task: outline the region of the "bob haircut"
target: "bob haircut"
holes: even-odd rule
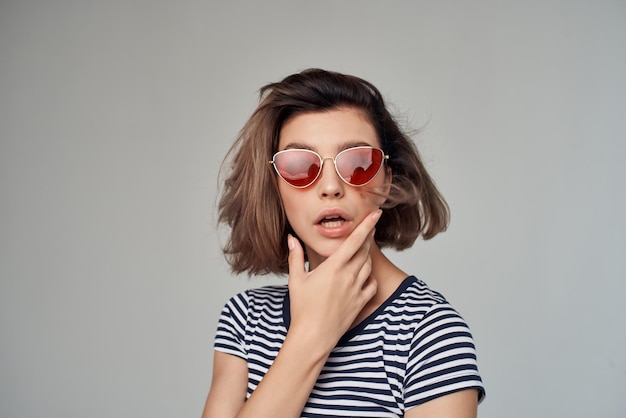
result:
[[[234,273],[263,274],[288,274],[287,234],[295,235],[286,218],[277,184],[280,180],[269,163],[277,149],[280,130],[286,121],[302,113],[326,111],[341,108],[354,108],[362,111],[375,128],[381,148],[389,157],[387,165],[392,174],[392,181],[384,192],[383,213],[377,224],[374,238],[379,247],[390,247],[398,250],[409,249],[420,235],[425,239],[430,239],[447,228],[450,216],[448,205],[427,172],[416,147],[412,141],[400,128],[386,107],[383,97],[377,88],[370,83],[357,77],[318,69],[308,69],[261,88],[259,105],[242,129],[228,153],[221,169],[220,178],[226,176],[218,207],[218,223],[228,225],[232,231],[222,250]],[[229,170],[224,170],[226,162],[230,161]]]

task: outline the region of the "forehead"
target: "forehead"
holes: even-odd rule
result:
[[[380,146],[375,129],[368,117],[363,111],[353,108],[341,108],[326,111],[301,113],[286,121],[279,132],[278,150],[290,148],[306,148],[321,152],[335,152],[352,146],[363,145]]]

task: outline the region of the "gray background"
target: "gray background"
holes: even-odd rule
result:
[[[408,126],[425,129],[416,139],[430,170],[450,203],[453,215],[450,231],[409,251],[389,255],[402,267],[444,293],[470,323],[478,347],[480,367],[489,394],[479,410],[480,417],[626,417],[626,315],[623,301],[626,290],[626,199],[624,193],[626,142],[626,2],[622,1],[374,1],[306,2],[280,1],[215,3],[206,1],[1,1],[0,7],[0,417],[179,417],[200,415],[210,381],[213,333],[220,309],[229,296],[244,288],[282,281],[231,276],[218,248],[225,233],[214,228],[218,164],[254,106],[258,87],[311,65],[356,74],[379,86]]]

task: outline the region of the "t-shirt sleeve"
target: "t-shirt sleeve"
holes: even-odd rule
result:
[[[439,303],[432,306],[419,323],[411,344],[411,349],[407,366],[405,385],[405,408],[410,408],[442,396],[465,389],[474,388],[478,390],[479,402],[483,398],[485,393],[482,381],[478,371],[475,346],[468,325],[458,313],[447,303]]]
[[[248,302],[245,292],[231,298],[224,307],[220,315],[214,343],[214,350],[234,355],[246,359],[247,355],[245,340],[245,328],[247,320]]]

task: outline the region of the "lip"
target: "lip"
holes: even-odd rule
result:
[[[352,219],[346,212],[339,208],[328,208],[319,213],[315,221],[315,226],[320,234],[329,238],[338,238],[347,235],[351,229]],[[326,227],[321,224],[321,221],[325,218],[334,216],[343,218],[345,222],[341,226],[335,227]]]
[[[326,208],[319,213],[314,223],[319,224],[324,218],[329,217],[340,217],[346,220],[346,221],[350,221],[352,220],[345,211],[339,208]]]

